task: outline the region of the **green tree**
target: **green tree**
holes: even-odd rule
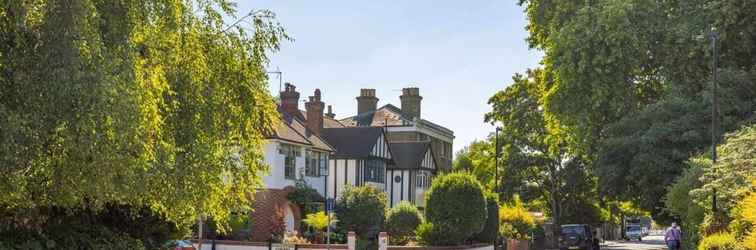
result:
[[[661,214],[662,200],[668,186],[687,168],[687,162],[690,156],[706,150],[711,142],[711,94],[708,85],[704,91],[694,96],[670,96],[663,100],[648,106],[636,113],[630,115],[611,125],[607,131],[608,137],[604,142],[597,164],[597,174],[600,178],[600,185],[603,193],[623,200],[632,200],[648,211],[654,211],[655,216]],[[756,82],[750,80],[754,74],[750,73],[723,71],[720,77],[718,94],[721,100],[720,109],[722,116],[721,128],[725,131],[730,131],[752,116],[752,107],[756,106]]]
[[[698,201],[710,206],[710,199],[713,189],[717,188],[718,207],[726,211],[731,211],[739,201],[743,200],[750,193],[756,191],[748,188],[753,178],[756,178],[756,122],[732,133],[726,135],[725,142],[717,147],[719,158],[717,164],[711,168],[711,161],[706,162],[709,167],[704,168],[702,182],[705,184],[692,192]]]
[[[265,69],[269,53],[277,51],[280,40],[289,39],[270,11],[252,12],[250,27],[224,24],[222,15],[238,18],[233,3],[225,1],[145,1],[47,0],[43,1],[6,1],[0,8],[0,114],[0,166],[0,208],[10,215],[3,220],[30,222],[18,225],[24,227],[44,224],[46,209],[53,207],[71,211],[83,209],[101,210],[108,204],[120,204],[147,208],[186,229],[201,213],[224,222],[233,211],[246,211],[249,207],[249,194],[261,186],[262,148],[265,136],[272,131],[274,122],[278,117],[273,99],[268,93]]]
[[[588,163],[581,157],[572,153],[560,134],[559,129],[550,127],[547,122],[548,116],[544,111],[539,98],[544,95],[543,90],[547,80],[543,70],[536,69],[527,71],[527,77],[516,73],[513,79],[514,83],[490,98],[489,103],[492,107],[492,111],[486,114],[485,121],[500,124],[502,131],[501,141],[504,161],[502,165],[507,166],[501,182],[521,190],[527,187],[535,193],[534,197],[546,203],[547,211],[556,225],[566,222],[577,223],[596,223],[600,218],[600,211],[597,206],[596,181],[587,169]]]
[[[703,151],[709,142],[707,138],[711,115],[710,100],[711,51],[709,39],[710,28],[715,27],[719,35],[719,57],[722,87],[720,91],[722,131],[731,131],[751,116],[756,94],[752,83],[756,45],[752,42],[756,36],[755,19],[751,13],[756,10],[756,3],[749,1],[702,0],[680,1],[633,0],[627,1],[567,1],[521,0],[527,14],[530,47],[544,51],[540,100],[547,126],[555,136],[564,142],[570,152],[583,158],[586,163],[595,168],[602,194],[613,200],[630,200],[656,215],[662,215],[661,197],[666,193],[665,187],[681,174],[688,157]]]
[[[478,140],[474,141],[459,151],[456,155],[453,164],[453,169],[456,171],[461,171],[470,173],[488,190],[493,190],[494,186],[494,153],[494,146],[490,139]]]

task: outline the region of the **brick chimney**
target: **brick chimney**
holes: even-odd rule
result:
[[[324,104],[321,100],[321,93],[319,89],[316,89],[313,96],[309,96],[309,101],[305,103],[307,120],[306,123],[307,128],[313,133],[319,136],[321,131],[323,127],[323,114]]]
[[[402,112],[407,115],[411,118],[420,118],[421,112],[421,102],[422,98],[419,94],[419,88],[415,87],[402,88],[402,95],[400,95],[401,107]]]
[[[356,98],[358,102],[358,115],[366,112],[375,111],[377,107],[377,103],[379,99],[375,95],[375,89],[360,89],[360,95]]]
[[[285,87],[284,91],[280,92],[281,108],[287,113],[293,116],[299,117],[301,115],[299,111],[298,105],[300,93],[296,91],[296,87],[288,82],[285,83]]]
[[[327,107],[327,114],[326,112],[325,116],[330,118],[332,119],[335,119],[335,115],[332,111],[332,107],[333,106],[329,105]]]

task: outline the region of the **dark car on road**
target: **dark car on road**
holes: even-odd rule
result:
[[[573,249],[586,250],[599,250],[598,241],[595,237],[589,225],[581,224],[570,224],[566,225],[561,225],[561,232],[559,238],[559,246],[560,250],[569,250]]]

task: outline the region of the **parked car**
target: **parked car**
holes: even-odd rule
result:
[[[166,248],[173,250],[196,250],[196,249],[190,241],[186,240],[170,240],[172,241],[168,241],[165,245]]]
[[[644,234],[640,226],[636,225],[626,226],[625,236],[625,240],[635,240],[642,241],[642,236],[643,238]]]
[[[586,250],[599,250],[599,246],[598,241],[592,231],[590,226],[585,224],[570,224],[566,225],[561,225],[561,232],[559,238],[559,246],[560,250],[569,250],[573,249]]]

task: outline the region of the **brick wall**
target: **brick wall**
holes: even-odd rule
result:
[[[286,207],[288,206],[293,213],[295,228],[296,229],[300,223],[301,217],[301,213],[297,205],[289,202],[286,196],[295,189],[290,186],[283,189],[271,189],[259,190],[255,195],[255,199],[252,205],[253,209],[254,209],[250,216],[251,232],[250,239],[253,241],[265,241],[269,240],[271,233],[270,229],[275,225],[275,220],[278,214],[283,215]]]

